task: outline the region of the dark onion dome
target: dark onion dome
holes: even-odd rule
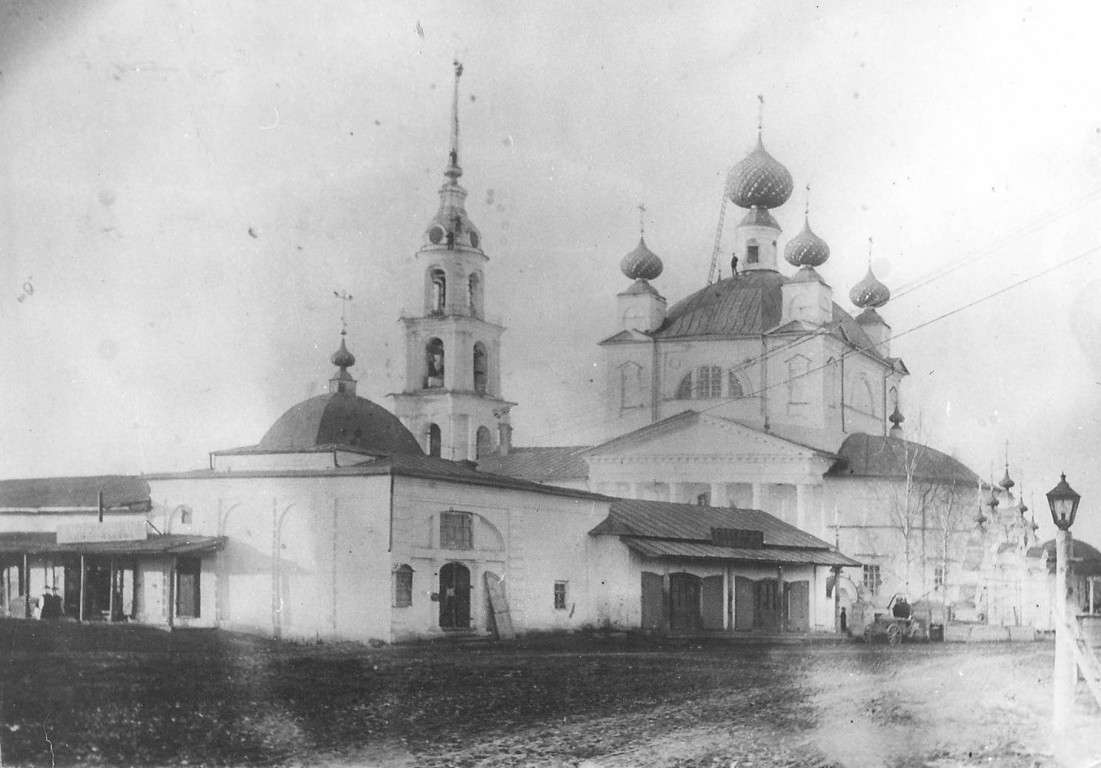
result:
[[[343,368],[352,367],[355,363],[356,359],[352,353],[346,347],[345,340],[342,334],[340,349],[331,356],[331,362],[338,367]]]
[[[849,296],[852,303],[858,308],[880,308],[890,300],[890,289],[876,278],[870,265],[864,278],[851,289]]]
[[[657,278],[663,272],[663,264],[660,258],[649,249],[645,243],[644,238],[640,238],[639,245],[622,259],[620,264],[621,270],[626,277],[633,280],[641,279],[650,280]]]
[[[378,454],[412,454],[423,455],[423,451],[412,433],[388,410],[364,398],[345,392],[313,397],[294,406],[281,415],[256,446],[263,451],[279,452],[314,449],[327,446],[347,446]]]
[[[744,159],[731,168],[727,177],[726,191],[729,198],[735,205],[744,208],[762,207],[772,209],[780,207],[789,199],[793,189],[793,181],[790,172],[766,151],[759,135],[757,148]]]
[[[1015,483],[1010,476],[1008,469],[1008,466],[1006,466],[1005,474],[1004,474],[1003,478],[999,484],[1000,486],[1008,491],[1011,488],[1015,486]]]
[[[786,261],[796,267],[808,266],[817,267],[825,263],[830,255],[830,249],[827,243],[811,230],[808,219],[805,220],[803,229],[787,243],[784,254]]]
[[[758,336],[779,326],[782,315],[782,286],[791,279],[771,270],[753,270],[740,275],[736,278],[722,280],[701,289],[671,307],[662,326],[652,335],[661,339],[704,338],[733,338],[747,336]],[[879,357],[883,357],[862,327],[843,309],[834,302],[828,331],[831,335]],[[808,266],[805,278],[821,280]]]

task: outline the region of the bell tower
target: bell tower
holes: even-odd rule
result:
[[[404,391],[394,394],[396,414],[421,442],[426,454],[453,460],[473,460],[498,450],[503,442],[507,450],[510,435],[509,410],[515,404],[500,398],[500,338],[505,329],[486,320],[486,266],[489,260],[482,248],[481,235],[464,208],[467,191],[460,185],[458,95],[463,66],[455,60],[449,155],[441,188],[439,208],[423,234],[423,241],[414,258],[423,299],[413,317],[403,317],[406,355]]]

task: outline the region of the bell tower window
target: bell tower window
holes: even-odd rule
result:
[[[747,251],[746,258],[747,264],[755,264],[759,263],[759,245],[754,242],[750,242],[747,246]]]
[[[427,447],[429,456],[437,457],[441,457],[441,447],[442,443],[440,426],[433,423],[428,426],[426,438],[427,440]]]
[[[488,357],[485,347],[480,341],[474,344],[473,355],[473,382],[475,392],[484,393],[487,391],[488,370]]]
[[[480,459],[491,454],[493,450],[492,445],[492,436],[490,431],[486,426],[482,426],[477,429],[476,436],[476,458]]]
[[[445,272],[441,269],[433,269],[430,274],[431,282],[430,313],[434,315],[443,315],[446,305],[446,277]]]
[[[428,341],[425,349],[427,374],[425,380],[424,388],[442,388],[444,384],[444,344],[439,338],[433,338]]]
[[[476,273],[470,275],[468,284],[469,292],[469,309],[471,316],[478,318],[482,317],[481,277]]]

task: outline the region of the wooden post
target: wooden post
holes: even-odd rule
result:
[[[81,623],[84,621],[85,605],[85,555],[81,554],[80,559],[79,607],[78,615],[78,619]]]
[[[24,618],[31,619],[30,594],[29,563],[27,553],[23,553],[23,589],[24,605],[25,609],[24,614]]]
[[[178,556],[173,556],[168,571],[167,597],[168,596],[166,609],[168,626],[173,628],[174,624],[176,597],[176,579],[178,560]]]
[[[835,633],[841,634],[840,615],[840,586],[841,566],[834,566],[831,568],[834,578],[834,582],[833,586],[834,592],[834,605]]]
[[[1076,674],[1070,643],[1075,642],[1069,632],[1069,622],[1073,620],[1073,616],[1068,615],[1066,598],[1068,581],[1070,538],[1069,530],[1058,529],[1056,533],[1056,574],[1053,603],[1052,607],[1055,621],[1055,654],[1053,676],[1053,729],[1058,734],[1065,734],[1072,727],[1074,685]]]
[[[114,558],[113,557],[109,559],[109,607],[107,619],[108,623],[112,623],[114,614],[115,576]]]
[[[777,565],[777,584],[778,598],[780,603],[779,620],[779,628],[780,632],[787,632],[787,603],[784,586],[785,587],[783,565]]]

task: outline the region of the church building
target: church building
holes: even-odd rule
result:
[[[538,464],[554,453],[562,476],[519,477],[511,460],[510,402],[501,394],[501,326],[487,322],[488,260],[480,234],[466,211],[459,158],[458,91],[461,66],[456,64],[450,147],[438,208],[416,253],[414,279],[424,296],[418,312],[402,319],[406,345],[405,381],[391,412],[361,394],[352,371],[356,363],[343,328],[328,392],[291,406],[254,445],[213,451],[204,469],[122,478],[12,480],[0,485],[0,591],[6,616],[142,622],[177,627],[216,627],[294,639],[396,640],[470,633],[545,631],[603,627],[669,632],[835,631],[838,601],[826,593],[843,569],[861,565],[814,532],[820,480],[838,456],[808,443],[822,425],[809,407],[788,416],[807,433],[785,434],[767,427],[785,408],[750,394],[759,368],[746,368],[714,385],[674,384],[691,408],[665,407],[667,383],[654,372],[729,366],[721,342],[689,355],[653,335],[667,320],[651,285],[656,261],[627,269],[639,300],[626,299],[622,333],[607,342],[613,372],[646,367],[612,408],[626,433],[595,447],[542,451]],[[770,350],[822,320],[802,301],[820,302],[829,289],[816,282],[798,291],[797,324],[765,347]],[[755,420],[705,407],[726,396],[735,382],[761,409]],[[901,373],[897,363],[873,351],[852,370]],[[779,286],[783,281],[764,267],[737,280]],[[842,349],[833,343],[806,349],[808,382],[814,360]],[[676,454],[675,474],[656,474],[651,457]],[[768,512],[784,507],[780,482],[796,490],[785,520]],[[772,457],[765,474],[741,464],[746,455]],[[712,447],[714,460],[690,459],[696,439]],[[106,487],[110,498],[93,505],[86,498]],[[775,264],[763,246],[762,265]],[[863,333],[852,320],[846,333]]]

